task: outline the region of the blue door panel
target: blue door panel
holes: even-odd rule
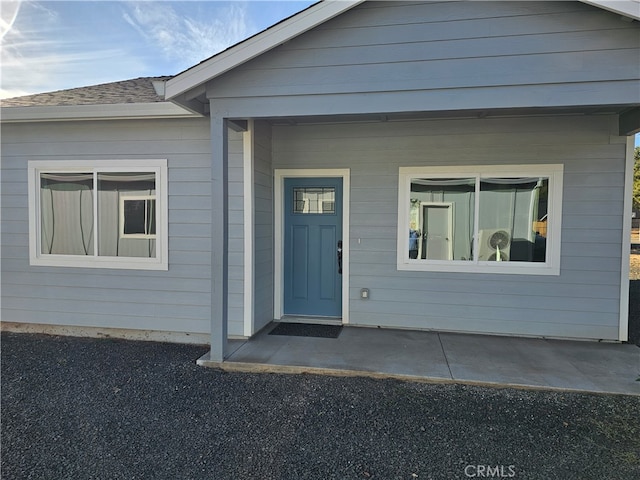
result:
[[[290,315],[331,316],[342,316],[342,278],[338,268],[337,255],[337,245],[342,239],[342,178],[290,178],[285,180],[284,228],[284,313]],[[329,200],[326,196],[327,191],[334,191],[334,201]],[[314,197],[313,191],[323,193]]]
[[[320,227],[320,262],[318,274],[320,298],[323,300],[334,300],[336,295],[335,280],[336,276],[337,256],[337,248],[336,227],[332,225],[330,226],[325,225]]]
[[[291,227],[292,243],[292,254],[291,271],[293,292],[292,293],[293,298],[305,301],[308,297],[308,276],[309,246],[309,230],[308,226],[302,225],[295,225]]]

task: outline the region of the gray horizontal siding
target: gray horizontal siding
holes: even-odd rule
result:
[[[284,98],[298,97],[298,107],[303,108],[302,96],[310,109],[323,101],[345,114],[353,103],[352,113],[359,113],[368,100],[372,112],[384,112],[466,108],[477,108],[632,103],[640,101],[638,62],[640,55],[640,29],[636,22],[625,22],[617,15],[577,2],[367,2],[218,78],[209,85],[209,98],[235,98],[237,108],[250,109],[253,101],[256,114],[293,114]],[[242,98],[251,100],[246,105],[236,101]],[[376,97],[356,95],[378,93]],[[278,97],[277,101],[267,101],[270,96]],[[622,91],[631,93],[623,100]],[[220,108],[234,107],[225,103]]]
[[[605,338],[616,338],[618,334],[618,327],[610,327],[595,326],[588,324],[575,324],[571,325],[560,322],[555,318],[544,320],[538,322],[542,331],[550,332],[548,336],[572,338],[579,332],[579,338],[590,338],[594,339]],[[413,315],[397,314],[390,315],[384,312],[372,311],[356,312],[352,314],[351,318],[354,324],[376,324],[394,328],[405,328],[413,322]],[[532,336],[531,332],[526,322],[514,322],[513,318],[518,315],[518,310],[511,312],[511,320],[491,319],[485,319],[485,329],[475,333],[500,334],[508,333],[513,335]],[[430,315],[430,329],[441,331],[458,331],[474,332],[470,328],[468,321],[465,317],[438,316]]]
[[[346,93],[375,92],[397,89],[401,90],[438,89],[457,89],[477,87],[502,87],[516,85],[567,83],[610,82],[637,79],[638,49],[616,51],[540,54],[477,58],[467,58],[463,61],[457,60],[437,60],[406,62],[410,65],[396,64],[392,70],[388,64],[355,65],[308,67],[303,70],[288,70],[287,77],[291,83],[282,83],[280,70],[274,75],[271,70],[254,71],[239,80],[242,96],[292,95]],[[599,65],[597,70],[584,67],[577,71],[565,69],[567,64],[584,66]],[[308,78],[316,78],[321,83],[309,85]]]
[[[311,35],[302,42],[285,47],[270,61],[256,62],[252,68],[277,69],[287,69],[293,64],[298,68],[316,68],[321,65],[334,67],[348,66],[354,57],[372,65],[386,63],[427,62],[474,58],[508,57],[519,55],[538,55],[563,54],[573,51],[604,51],[618,48],[622,44],[632,44],[638,40],[635,31],[620,23],[616,23],[614,28],[601,28],[603,36],[596,36],[590,31],[571,31],[531,34],[523,37],[524,32],[514,34],[511,42],[504,42],[504,36],[484,37],[492,32],[482,32],[480,37],[445,39],[436,36],[434,30],[425,26],[412,32],[410,27],[403,29],[402,34],[408,38],[376,36],[377,32],[373,29],[369,38],[359,38],[355,45],[350,45],[345,41],[343,46],[327,45],[327,41],[318,38],[318,44],[311,43]],[[424,43],[430,41],[438,41],[438,49],[424,51]],[[300,57],[300,51],[313,52],[313,56]],[[325,30],[317,32],[316,37],[329,33]],[[514,25],[516,29],[519,25],[510,20],[509,26]],[[335,41],[335,36],[327,39]]]
[[[571,15],[576,18],[581,16],[579,25],[569,29],[579,30],[600,26],[599,10],[587,7],[577,2],[542,2],[538,5],[522,1],[510,2],[506,5],[499,5],[499,10],[494,7],[502,2],[465,3],[463,11],[450,8],[447,2],[411,1],[381,1],[362,4],[357,12],[352,10],[337,18],[333,23],[320,26],[317,31],[325,30],[351,28],[354,22],[353,16],[360,27],[377,27],[394,26],[400,24],[442,24],[462,22],[472,22],[486,20],[504,20],[506,25],[510,25],[512,20],[525,19],[528,25],[537,18],[542,17],[547,19],[539,22],[550,31],[562,31],[561,28],[568,28],[565,24],[566,15]],[[425,5],[429,8],[427,17],[423,16]],[[518,36],[519,32],[514,26],[513,33]],[[498,33],[488,31],[489,35]],[[380,19],[382,10],[384,18]]]
[[[625,144],[615,134],[616,118],[612,116],[549,117],[428,121],[274,127],[274,168],[351,168],[350,241],[350,320],[353,324],[527,335],[617,339],[618,332]],[[399,271],[396,264],[398,172],[400,166],[518,164],[562,163],[565,167],[561,271],[560,276],[501,275]],[[372,296],[366,302],[359,298],[360,288],[369,288]]]
[[[210,210],[210,158],[209,123],[207,119],[173,120],[76,122],[2,125],[2,321],[16,322],[206,333],[210,328],[211,271]],[[167,158],[169,171],[169,271],[157,271],[41,267],[29,266],[27,164],[30,160],[143,159],[147,158]]]
[[[255,122],[254,143],[254,253],[254,330],[258,331],[273,319],[274,282],[273,207],[273,176],[271,162],[272,149],[271,138],[272,134],[270,125],[265,122]]]

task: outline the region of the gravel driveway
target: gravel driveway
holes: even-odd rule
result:
[[[633,397],[413,383],[391,380],[321,376],[229,373],[195,366],[195,361],[207,348],[181,345],[4,333],[2,337],[2,455],[2,479],[284,479],[443,479],[497,477],[528,479],[640,479],[640,398]]]

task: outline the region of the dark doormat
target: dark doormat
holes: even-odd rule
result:
[[[326,325],[316,324],[294,323],[282,322],[269,332],[269,335],[297,336],[306,337],[331,338],[338,338],[342,329],[342,325]]]

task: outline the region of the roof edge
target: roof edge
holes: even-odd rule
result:
[[[616,13],[634,20],[640,21],[640,0],[579,0],[583,3]]]
[[[366,0],[323,0],[259,33],[245,40],[240,42],[168,80],[166,84],[166,99],[173,99],[189,90],[199,86],[252,59],[347,11]]]
[[[0,108],[0,123],[7,123],[61,121],[96,120],[134,119],[147,118],[177,118],[192,117],[197,118],[202,116],[187,110],[171,102],[159,102],[155,103],[144,103],[108,104],[51,106],[4,107]]]

